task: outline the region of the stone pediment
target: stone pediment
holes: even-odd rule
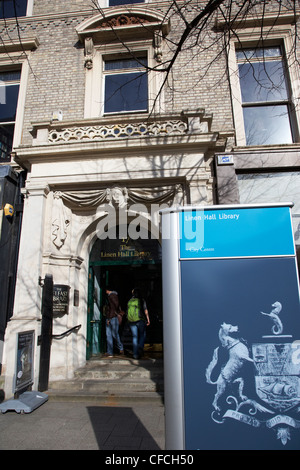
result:
[[[124,27],[136,25],[142,25],[151,24],[151,21],[146,18],[141,17],[136,15],[133,15],[129,13],[125,14],[123,13],[119,15],[114,15],[114,16],[108,19],[104,19],[100,21],[97,27],[97,29],[101,30],[105,28],[118,27]]]
[[[147,39],[153,37],[154,33],[158,32],[164,36],[168,34],[170,27],[169,22],[164,15],[155,11],[148,9],[135,7],[128,9],[121,8],[115,9],[106,14],[97,14],[87,19],[77,27],[77,34],[83,43],[86,37],[91,37],[94,43],[110,42],[114,37],[122,40],[133,39]]]

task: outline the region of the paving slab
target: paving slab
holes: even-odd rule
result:
[[[102,450],[106,451],[117,450],[150,450],[157,451],[165,449],[164,411],[164,406],[157,403],[149,402],[137,403],[127,402],[115,403],[111,406],[104,406],[102,402],[92,401],[59,401],[49,398],[49,400],[31,413],[21,414],[14,411],[8,411],[0,414],[0,450]]]

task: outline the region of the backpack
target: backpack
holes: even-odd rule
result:
[[[129,322],[135,322],[140,320],[140,302],[138,298],[133,298],[128,301],[127,317]]]

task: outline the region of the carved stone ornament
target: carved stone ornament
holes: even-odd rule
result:
[[[116,186],[94,190],[72,191],[56,191],[53,196],[52,223],[52,242],[59,251],[62,248],[66,241],[70,224],[72,210],[78,210],[82,209],[87,210],[96,209],[106,203],[119,209],[125,207],[129,202],[133,204],[143,204],[147,206],[153,204],[158,205],[167,204],[170,206],[175,204],[183,204],[184,200],[184,190],[182,184],[172,184],[160,187],[140,188],[129,188]]]
[[[162,36],[160,32],[156,32],[154,35],[154,56],[157,62],[160,63],[162,62],[162,47],[161,49],[162,41]]]
[[[155,120],[152,122],[146,121],[130,122],[126,123],[122,122],[119,123],[73,127],[50,129],[48,137],[48,142],[52,144],[63,142],[76,141],[103,141],[108,140],[141,138],[142,137],[161,136],[166,137],[174,135],[185,135],[189,132],[188,120],[183,117],[176,119]],[[197,117],[193,119],[193,129],[197,132],[196,125]]]
[[[124,188],[117,187],[113,187],[111,188],[107,188],[106,192],[107,194],[107,200],[110,205],[114,206],[118,206],[119,208],[123,207],[127,205],[128,197],[128,192],[127,188],[123,187]]]
[[[151,22],[150,21],[144,18],[139,17],[135,16],[130,16],[122,14],[118,16],[110,18],[109,20],[101,22],[99,28],[108,28],[124,26],[129,26],[138,24],[142,25],[143,24],[148,24]]]
[[[92,69],[93,65],[93,52],[94,48],[93,41],[91,37],[86,37],[85,40],[85,67],[88,69]]]
[[[63,246],[67,237],[67,230],[70,222],[65,205],[63,203],[60,192],[55,192],[54,195],[53,213],[54,215],[52,223],[52,241],[55,246],[59,249]]]

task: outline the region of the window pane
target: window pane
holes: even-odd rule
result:
[[[293,143],[292,137],[288,112],[288,107],[284,105],[279,105],[277,106],[267,106],[247,107],[243,109],[245,126],[246,140],[246,145],[261,145],[282,144]]]
[[[0,0],[0,18],[12,18],[16,16],[26,16],[27,4],[27,0]]]
[[[105,78],[105,103],[104,112],[133,111],[146,111],[148,108],[148,94],[147,73],[129,73],[127,74],[121,74],[107,75]]]
[[[21,74],[20,71],[10,71],[6,72],[0,72],[0,81],[5,81],[7,82],[12,81],[19,81],[20,79]]]
[[[123,5],[126,4],[140,3],[144,3],[144,0],[109,0],[109,6]]]
[[[249,60],[255,58],[264,58],[279,57],[283,54],[281,54],[281,49],[278,45],[277,47],[273,47],[246,49],[237,50],[236,55],[237,59],[240,60]]]
[[[252,174],[243,174],[237,175],[238,183],[239,187],[240,201],[243,204],[263,203],[292,201],[295,203],[291,212],[299,216],[300,212],[300,174],[299,170],[294,172],[284,172]]]
[[[126,69],[135,68],[140,68],[146,66],[147,66],[147,58],[143,57],[137,59],[136,61],[134,58],[130,58],[111,60],[106,60],[105,63],[105,71],[114,70]]]
[[[239,73],[242,97],[242,102],[278,101],[281,100],[287,100],[288,96],[283,65],[281,61],[270,61],[268,62],[264,62],[244,63],[239,65]]]
[[[0,86],[0,122],[6,122],[15,120],[17,105],[18,96],[19,90],[19,83],[14,85],[4,85]]]
[[[9,161],[10,159],[10,155],[12,148],[14,129],[14,125],[0,125],[0,161]]]

